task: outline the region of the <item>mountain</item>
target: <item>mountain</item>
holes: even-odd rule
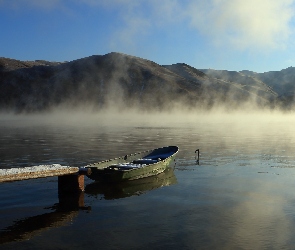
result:
[[[40,112],[62,107],[73,108],[86,107],[97,110],[114,106],[120,109],[129,108],[137,108],[141,110],[172,110],[177,107],[210,109],[221,105],[229,109],[243,107],[252,104],[256,107],[273,107],[280,104],[278,97],[282,96],[282,92],[276,91],[276,84],[266,84],[267,77],[253,72],[239,72],[204,70],[199,70],[183,63],[163,66],[145,59],[125,54],[113,52],[105,55],[96,55],[67,62],[50,62],[42,60],[30,61],[22,61],[6,58],[0,58],[0,109],[17,112]],[[285,86],[291,89],[293,85],[286,80]],[[291,72],[289,79],[293,79]],[[294,93],[294,90],[287,93]]]
[[[261,73],[257,73],[252,71],[244,70],[239,72],[222,70],[203,69],[202,72],[206,73],[208,76],[229,81],[234,81],[243,84],[247,85],[249,88],[253,83],[256,87],[258,82],[262,83],[258,85],[263,86],[263,85],[276,95],[276,101],[279,106],[283,108],[292,108],[294,103],[295,97],[295,67],[290,67],[279,71],[273,71]]]
[[[263,82],[253,78],[245,76],[237,72],[232,71],[202,70],[198,70],[188,65],[184,64],[177,64],[173,65],[164,66],[177,74],[191,80],[200,81],[202,86],[206,89],[209,95],[213,95],[211,94],[214,93],[214,99],[217,100],[219,99],[224,100],[222,103],[238,105],[250,101],[251,103],[255,105],[259,104],[263,106],[272,106],[277,97],[277,93],[264,83]],[[232,103],[233,99],[239,100],[235,103]]]
[[[262,73],[256,73],[249,71],[244,71],[244,74],[249,76],[253,75],[252,76],[261,81],[264,82],[277,92],[280,96],[287,95],[287,96],[292,95],[294,94],[295,90],[295,68],[293,67],[289,67],[289,68],[281,70],[282,71],[273,71]]]
[[[103,56],[92,56],[76,60],[71,62],[67,62],[54,65],[40,62],[16,62],[13,60],[5,60],[5,65],[1,67],[0,76],[0,106],[3,109],[13,109],[18,112],[25,111],[31,112],[50,109],[57,106],[65,106],[75,108],[81,106],[91,106],[95,109],[103,108],[107,106],[114,105],[121,107],[138,107],[142,109],[163,109],[172,107],[172,103],[183,102],[189,105],[195,101],[199,86],[193,82],[188,82],[183,78],[155,63],[144,59],[118,53],[111,53]]]

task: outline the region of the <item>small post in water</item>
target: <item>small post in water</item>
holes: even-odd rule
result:
[[[198,149],[194,152],[197,153],[196,157],[196,162],[198,166],[199,164],[199,151],[201,150]]]

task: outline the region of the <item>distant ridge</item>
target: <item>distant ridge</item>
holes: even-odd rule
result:
[[[150,111],[171,110],[177,107],[184,107],[188,109],[211,109],[217,106],[223,106],[227,109],[233,109],[246,107],[250,104],[257,108],[276,108],[293,109],[295,86],[295,70],[292,68],[276,72],[258,73],[247,71],[223,71],[204,69],[200,70],[184,63],[163,66],[149,60],[138,57],[115,52],[104,55],[95,55],[67,62],[49,62],[44,60],[22,61],[0,57],[0,110],[18,112],[38,112],[49,111],[56,108],[64,107],[68,108],[89,107],[93,110],[100,110],[112,106],[120,109],[131,108]]]
[[[11,71],[23,68],[30,68],[36,66],[55,66],[61,64],[60,62],[51,62],[43,60],[27,61],[22,61],[14,59],[4,58],[5,57],[0,57],[0,70],[3,71]]]

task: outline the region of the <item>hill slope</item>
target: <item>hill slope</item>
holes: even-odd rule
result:
[[[96,111],[110,106],[115,106],[121,109],[135,107],[141,110],[170,110],[181,105],[190,108],[198,107],[205,108],[211,108],[217,105],[223,105],[229,108],[239,107],[249,103],[261,106],[273,106],[278,95],[274,90],[258,78],[240,73],[228,73],[226,77],[221,77],[215,72],[203,70],[203,72],[185,64],[178,64],[163,66],[145,59],[119,53],[110,53],[102,56],[96,55],[65,63],[41,61],[25,62],[12,59],[0,58],[0,109],[5,110],[12,110],[16,112],[32,112],[48,110],[58,107],[64,106],[72,108],[83,107],[90,107]]]

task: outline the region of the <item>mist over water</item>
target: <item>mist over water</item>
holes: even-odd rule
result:
[[[222,112],[218,111],[189,113],[183,110],[173,113],[140,113],[134,110],[127,112],[109,112],[101,113],[62,111],[50,114],[28,115],[20,115],[0,114],[0,142],[1,168],[57,163],[64,165],[82,166],[94,162],[167,145],[179,145],[180,151],[177,155],[172,177],[164,177],[164,181],[160,183],[161,177],[147,184],[136,187],[126,186],[115,193],[110,192],[111,188],[93,190],[84,194],[84,204],[91,207],[91,212],[82,210],[69,213],[70,221],[64,220],[66,216],[56,216],[60,226],[49,226],[33,233],[26,240],[10,241],[0,245],[0,249],[9,249],[72,248],[79,249],[104,247],[104,249],[164,249],[194,249],[198,248],[217,249],[231,249],[294,248],[295,244],[292,234],[295,228],[294,196],[295,158],[295,137],[294,132],[295,117],[293,113],[285,114],[278,112]],[[46,178],[34,180],[0,184],[2,191],[0,195],[1,204],[0,209],[1,219],[0,236],[5,231],[16,233],[9,226],[14,225],[17,229],[21,223],[37,215],[43,215],[53,211],[52,205],[58,203],[57,178]],[[200,149],[200,165],[196,165],[195,152],[196,148]],[[102,237],[81,237],[81,228],[89,235],[99,235]],[[89,179],[85,178],[86,186],[94,183]]]
[[[0,119],[1,136],[2,140],[1,149],[2,158],[11,163],[7,167],[16,167],[13,162],[23,152],[23,167],[38,163],[59,163],[77,165],[94,160],[93,157],[84,160],[80,159],[89,157],[87,151],[93,153],[95,148],[99,148],[99,144],[109,139],[112,143],[111,147],[119,148],[119,151],[110,149],[105,157],[115,157],[136,151],[144,150],[148,147],[166,146],[166,137],[161,138],[158,133],[162,131],[173,131],[168,145],[177,145],[178,141],[173,139],[178,134],[187,135],[186,142],[181,149],[199,147],[199,138],[212,138],[216,139],[216,145],[223,144],[226,153],[228,144],[236,143],[236,150],[252,152],[270,150],[274,153],[283,154],[290,151],[295,140],[293,133],[295,121],[294,113],[268,112],[222,112],[218,111],[204,112],[194,112],[180,111],[172,113],[162,112],[146,113],[133,110],[126,112],[119,112],[115,110],[108,112],[98,112],[66,111],[62,110],[58,112],[26,115],[1,114]],[[29,152],[39,144],[39,153],[34,161],[29,162],[33,155]],[[57,149],[55,162],[51,158],[52,147]],[[65,151],[71,159],[66,161],[60,153]],[[8,148],[14,156],[10,159],[6,152]],[[279,141],[288,142],[284,147],[279,146]],[[156,136],[149,131],[158,131]],[[18,143],[16,147],[11,139]],[[24,151],[18,151],[18,145]],[[130,131],[127,135],[123,134],[126,131]],[[259,142],[259,148],[257,148],[256,142]],[[1,167],[5,166],[2,160]],[[194,134],[200,136],[194,138]],[[205,143],[203,147],[208,147]],[[92,149],[89,149],[90,144]]]

